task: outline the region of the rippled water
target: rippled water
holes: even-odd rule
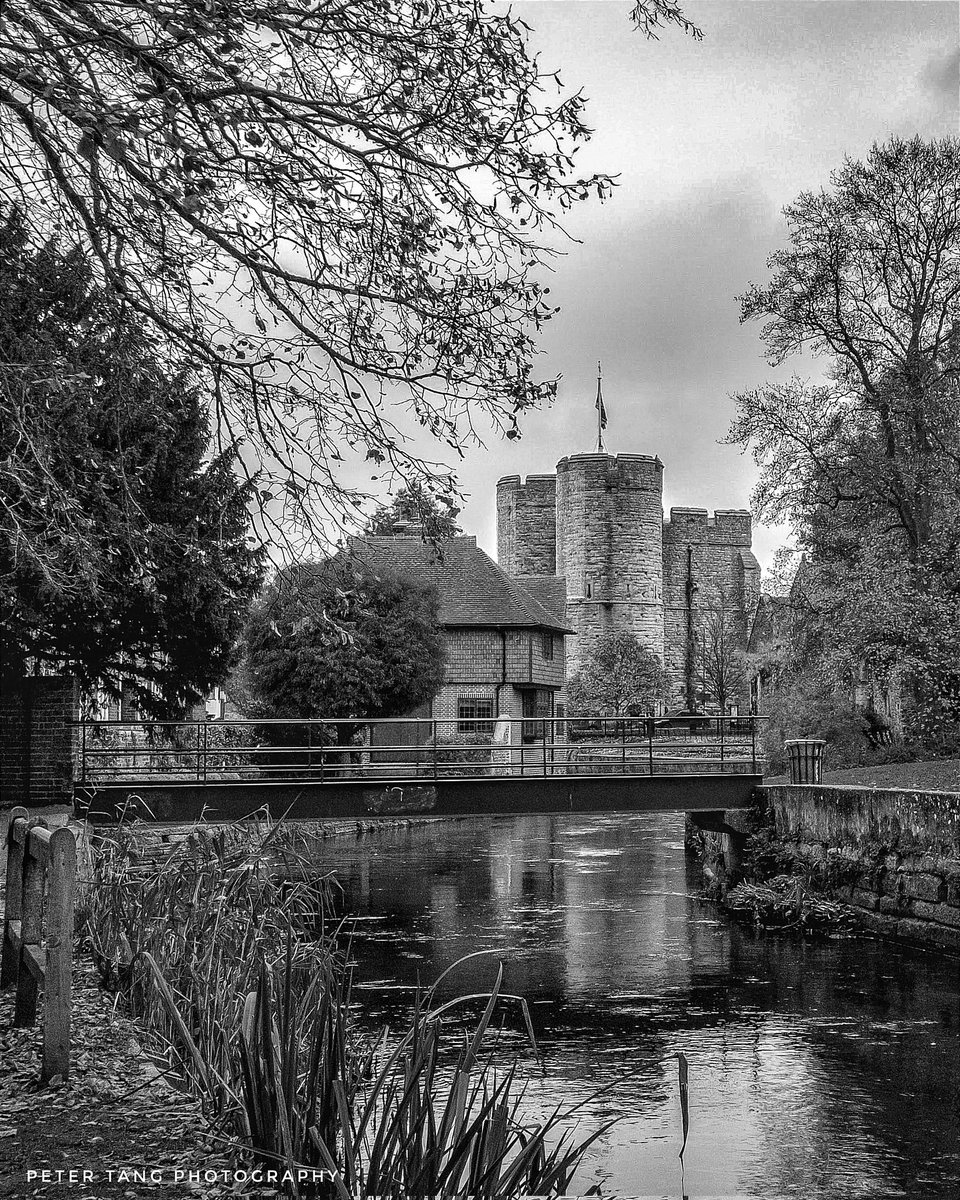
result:
[[[578,1131],[590,1131],[617,1115],[621,1120],[593,1146],[575,1182],[582,1193],[594,1182],[619,1195],[853,1197],[960,1196],[960,963],[861,939],[812,943],[756,935],[724,920],[715,907],[696,898],[699,876],[682,854],[682,818],[673,814],[451,821],[325,843],[343,888],[345,909],[356,917],[353,941],[362,1006],[372,1017],[396,1018],[418,981],[428,982],[467,952],[501,948],[506,990],[527,996],[547,1063],[544,1077],[525,1059],[531,1110],[585,1100]],[[682,1051],[690,1062],[690,1133],[682,1171],[675,1052]],[[496,958],[472,960],[456,973],[453,991],[472,991],[491,986]]]

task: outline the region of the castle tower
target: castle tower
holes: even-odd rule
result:
[[[497,485],[497,561],[509,575],[551,576],[556,574],[556,478],[553,474],[528,475],[524,482],[516,475],[501,478]]]
[[[662,658],[664,653],[662,462],[648,455],[609,455],[600,453],[566,456],[557,464],[555,553],[556,574],[566,578],[567,622],[578,634],[568,649],[568,672],[572,675],[597,639],[606,632],[620,630],[632,632],[642,644]]]

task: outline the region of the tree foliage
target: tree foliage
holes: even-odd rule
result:
[[[254,709],[250,715],[274,718],[374,718],[400,716],[432,698],[444,679],[445,643],[438,621],[438,598],[434,588],[425,586],[398,572],[372,571],[346,557],[287,567],[279,572],[254,608],[244,634],[242,677]]]
[[[491,11],[478,0],[217,0],[213,4],[176,0],[5,0],[0,54],[0,187],[22,204],[35,237],[65,230],[89,251],[99,277],[150,329],[158,330],[205,375],[226,440],[250,436],[251,458],[281,481],[265,498],[266,510],[294,519],[353,516],[363,489],[347,487],[339,463],[351,451],[375,473],[437,478],[445,473],[418,458],[404,436],[412,420],[454,452],[488,425],[514,438],[520,413],[550,397],[553,386],[532,378],[533,333],[554,310],[536,275],[561,212],[591,195],[605,197],[613,184],[609,176],[576,174],[575,151],[588,136],[582,94],[568,94],[528,51],[526,25],[505,7]],[[673,0],[639,0],[633,19],[650,37],[667,24],[698,35]]]
[[[762,335],[774,365],[804,349],[827,359],[826,380],[813,384],[799,378],[741,393],[729,440],[751,448],[761,471],[753,502],[758,517],[790,522],[811,567],[808,591],[819,625],[819,637],[838,680],[854,678],[864,663],[881,674],[903,665],[918,690],[919,712],[942,711],[949,696],[960,696],[960,660],[950,640],[947,618],[960,596],[960,138],[927,143],[917,138],[874,146],[865,162],[846,161],[827,191],[803,194],[786,211],[790,244],[770,258],[771,282],[751,288],[743,299],[743,318],[764,320]],[[952,699],[948,705],[954,719],[960,710]]]
[[[960,473],[960,138],[931,143],[895,140],[872,149],[866,163],[849,161],[834,175],[832,192],[806,193],[785,210],[791,245],[768,260],[773,277],[766,287],[753,286],[743,299],[743,319],[764,319],[762,334],[773,364],[804,348],[829,358],[830,380],[822,386],[811,386],[798,379],[738,395],[739,414],[729,439],[751,447],[763,470],[755,498],[759,515],[794,522],[807,533],[831,511],[839,511],[845,524],[879,526],[913,559],[943,524],[956,518]]]
[[[61,250],[54,242],[33,251],[17,213],[10,213],[0,226],[0,641],[5,670],[58,669],[76,673],[85,685],[113,684],[121,673],[132,682],[145,712],[170,713],[195,700],[226,675],[248,602],[261,583],[260,555],[249,543],[248,489],[236,483],[229,451],[209,459],[209,430],[201,400],[188,374],[168,370],[137,319],[96,286],[87,259],[77,249]]]
[[[366,533],[378,536],[391,536],[402,532],[419,534],[427,541],[438,543],[462,533],[462,529],[456,522],[460,510],[449,497],[442,494],[438,496],[422,484],[415,483],[404,487],[394,496],[390,504],[383,506],[375,512],[367,524]]]
[[[635,636],[626,632],[607,633],[599,639],[586,662],[569,681],[567,686],[568,708],[571,716],[625,716],[651,712],[655,701],[662,698],[665,685],[663,669],[658,657],[641,645]]]

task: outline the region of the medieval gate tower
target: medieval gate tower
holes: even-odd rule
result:
[[[506,476],[497,485],[498,561],[511,576],[560,576],[565,582],[567,623],[576,633],[568,649],[568,673],[573,674],[602,633],[627,630],[664,662],[671,688],[670,704],[683,704],[688,695],[691,669],[690,645],[695,642],[705,606],[722,604],[737,638],[745,647],[748,621],[759,591],[759,566],[751,551],[751,516],[746,510],[718,510],[711,518],[705,509],[673,507],[665,521],[662,506],[663,465],[657,457],[635,454],[584,453],[561,458],[554,475]]]

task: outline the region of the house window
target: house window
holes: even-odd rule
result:
[[[458,700],[458,733],[493,735],[494,704],[493,698],[481,697],[460,696]]]
[[[584,589],[585,599],[592,599],[593,593],[593,589],[592,582],[588,580],[585,582]]]
[[[551,661],[554,659],[554,635],[551,633],[544,633],[542,641],[542,653],[544,660]]]

